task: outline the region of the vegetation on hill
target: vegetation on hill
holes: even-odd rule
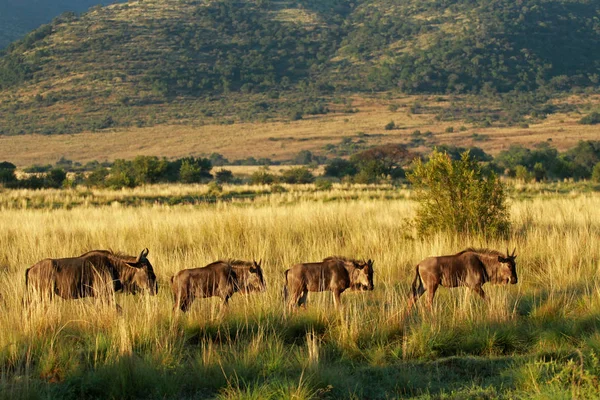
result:
[[[463,1],[438,0],[397,2],[388,0],[305,0],[292,3],[272,0],[240,1],[150,0],[95,8],[80,16],[65,14],[9,46],[0,60],[0,97],[4,99],[2,110],[8,116],[0,128],[0,133],[62,133],[104,129],[116,126],[157,124],[175,120],[188,124],[202,117],[267,118],[275,115],[296,119],[308,114],[326,113],[331,94],[398,89],[405,92],[472,92],[488,94],[543,89],[544,94],[598,84],[600,63],[600,23],[597,18],[600,5],[583,0]]]

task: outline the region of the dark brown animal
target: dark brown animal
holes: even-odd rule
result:
[[[373,290],[373,260],[368,260],[367,262],[354,260],[341,257],[328,257],[321,262],[297,264],[285,271],[284,297],[289,309],[295,305],[299,307],[306,304],[308,292],[332,291],[335,307],[339,308],[341,295],[346,289],[353,288],[363,290]]]
[[[238,260],[219,260],[204,267],[179,271],[175,276],[171,277],[171,285],[175,303],[174,308],[186,312],[196,298],[203,298],[216,296],[223,299],[223,304],[227,305],[229,299],[235,292],[248,293],[255,291],[264,291],[266,287],[260,262],[250,262]]]
[[[115,253],[105,250],[96,250],[88,252],[78,257],[42,260],[26,270],[25,277],[28,295],[36,294],[39,299],[53,299],[55,295],[65,299],[76,299],[86,297],[98,297],[110,300],[114,292],[121,291],[134,294],[138,291],[145,290],[154,295],[159,291],[152,265],[147,258],[148,249],[144,249],[136,259],[136,257]]]
[[[452,287],[467,286],[478,294],[481,298],[485,299],[485,293],[481,287],[487,282],[494,284],[516,284],[518,280],[516,271],[515,250],[510,255],[507,250],[506,256],[496,250],[468,248],[454,255],[426,258],[416,266],[416,275],[412,284],[408,309],[412,307],[419,297],[427,291],[430,308],[433,303],[433,299],[438,286]]]

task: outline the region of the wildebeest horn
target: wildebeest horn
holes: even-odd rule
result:
[[[511,255],[511,257],[514,257],[515,256],[516,248],[517,247],[515,247]]]
[[[139,262],[148,255],[149,251],[146,247],[140,254],[136,260],[136,262]]]

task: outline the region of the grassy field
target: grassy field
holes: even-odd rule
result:
[[[440,235],[428,238],[418,237],[410,221],[416,209],[409,190],[387,187],[336,186],[331,192],[317,192],[309,185],[281,193],[263,193],[253,200],[169,205],[163,201],[132,203],[123,198],[150,196],[196,196],[207,188],[199,186],[164,186],[112,192],[58,191],[0,192],[0,398],[208,398],[237,399],[290,398],[592,398],[600,395],[597,377],[600,372],[600,247],[596,246],[600,233],[599,194],[572,190],[566,194],[529,188],[532,196],[518,196],[524,188],[513,188],[511,206],[513,230],[508,241]],[[24,309],[21,302],[24,291],[24,269],[42,258],[73,256],[90,249],[110,248],[136,254],[144,247],[150,248],[149,258],[157,271],[160,288],[158,297],[116,295],[122,314],[92,300],[64,301]],[[426,256],[454,253],[468,246],[502,249],[517,247],[519,284],[511,287],[484,286],[490,301],[486,304],[463,289],[439,289],[433,311],[420,306],[406,318],[402,317],[415,265]],[[216,299],[197,301],[187,315],[173,314],[168,278],[180,269],[200,266],[223,257],[263,258],[268,291],[248,296],[235,295],[224,313]],[[283,271],[295,262],[319,260],[333,254],[375,259],[375,291],[343,294],[343,310],[334,311],[330,293],[309,295],[308,310],[285,316],[282,295]]]
[[[69,135],[36,135],[0,136],[0,160],[8,160],[21,167],[37,164],[55,163],[61,157],[80,162],[131,159],[138,155],[163,156],[170,158],[206,155],[217,152],[232,160],[245,158],[249,156],[270,158],[274,160],[289,160],[301,150],[310,150],[318,154],[328,154],[324,149],[327,144],[339,145],[343,138],[349,138],[365,147],[389,143],[410,144],[416,138],[422,140],[414,149],[422,150],[441,144],[452,144],[460,146],[478,146],[494,156],[514,143],[530,147],[537,143],[550,141],[560,152],[574,146],[581,140],[596,140],[600,134],[597,126],[581,125],[576,122],[583,116],[579,111],[552,114],[548,118],[529,123],[528,127],[514,126],[499,126],[483,127],[460,118],[446,122],[436,120],[436,115],[452,106],[449,96],[400,96],[387,99],[380,97],[355,97],[351,104],[358,113],[343,113],[340,105],[330,104],[333,114],[310,116],[298,121],[280,121],[225,124],[209,120],[199,125],[179,123],[143,128],[133,128]],[[573,104],[583,109],[596,107],[600,101],[598,96],[563,99],[563,103]],[[393,120],[398,129],[384,130],[384,126]],[[463,98],[460,107],[478,107]],[[421,111],[414,113],[410,110],[419,103]],[[398,107],[395,111],[390,110],[391,105]],[[454,132],[445,132],[451,126]],[[417,129],[422,135],[413,135]],[[433,135],[424,135],[429,130]]]

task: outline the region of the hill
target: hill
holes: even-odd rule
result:
[[[65,12],[74,12],[79,13],[87,10],[92,6],[109,3],[108,1],[92,0],[21,0],[17,1],[11,0],[0,0],[0,49],[4,48],[14,41],[21,38],[31,31],[43,24],[49,23],[55,17]],[[111,4],[116,1],[110,1]]]
[[[100,130],[117,127],[179,124],[230,123],[234,121],[261,121],[272,117],[290,119],[330,112],[331,102],[344,103],[350,94],[396,90],[409,93],[498,93],[535,90],[550,93],[598,84],[600,63],[600,4],[584,0],[523,0],[519,2],[504,0],[469,1],[443,0],[410,0],[399,2],[388,0],[305,0],[296,2],[263,0],[143,0],[94,9],[78,17],[72,14],[64,15],[9,46],[0,61],[0,113],[6,116],[0,123],[1,134],[38,133],[50,134]]]

